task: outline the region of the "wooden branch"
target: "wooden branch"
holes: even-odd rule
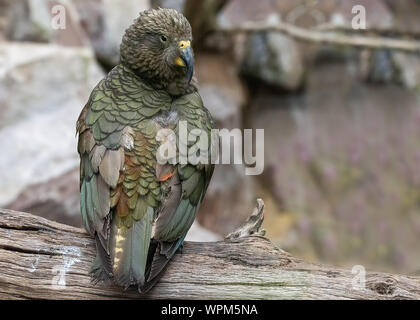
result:
[[[420,41],[414,40],[397,39],[385,37],[348,35],[344,33],[301,28],[288,23],[278,22],[274,24],[265,24],[250,22],[240,26],[230,27],[223,27],[219,29],[219,31],[233,33],[272,32],[280,32],[298,40],[322,44],[327,44],[341,46],[348,46],[371,49],[384,49],[395,50],[413,53],[420,53]]]
[[[258,206],[248,224],[228,240],[214,243],[186,243],[182,254],[176,254],[170,266],[159,283],[148,295],[141,296],[134,288],[124,292],[112,285],[101,284],[93,285],[87,273],[95,255],[94,241],[83,230],[60,224],[29,214],[0,209],[0,299],[124,299],[131,298],[148,299],[152,298],[213,299],[401,299],[420,299],[420,278],[371,272],[366,274],[366,288],[359,290],[353,289],[352,282],[354,275],[348,270],[304,262],[277,248],[269,240],[258,235],[263,215],[263,203],[259,202]],[[245,230],[255,235],[249,236]]]
[[[350,26],[346,24],[341,26],[329,22],[312,27],[311,30],[326,32],[337,32],[349,34],[355,34],[370,35],[376,37],[396,38],[403,39],[415,39],[417,40],[420,36],[420,30],[415,30],[396,28],[385,28],[369,27],[365,29],[354,29]]]

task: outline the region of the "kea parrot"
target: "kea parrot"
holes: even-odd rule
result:
[[[214,143],[211,133],[214,123],[199,94],[197,81],[193,75],[194,56],[192,46],[192,31],[189,22],[183,15],[172,9],[151,9],[143,12],[125,32],[120,48],[120,62],[93,90],[77,121],[78,151],[80,158],[80,206],[84,227],[96,239],[96,257],[90,272],[94,281],[112,281],[126,290],[129,286],[137,286],[139,293],[145,293],[154,286],[176,252],[181,249],[185,237],[194,220],[213,174],[214,166],[211,162],[194,164],[175,162],[163,164],[157,160],[157,153],[161,143],[156,135],[163,129],[170,129],[178,138],[180,122],[186,123],[189,132],[195,128],[208,134],[208,151]],[[182,142],[190,147],[195,141]]]

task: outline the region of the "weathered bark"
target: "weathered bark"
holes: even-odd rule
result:
[[[368,272],[366,276],[366,289],[356,290],[352,288],[353,273],[347,270],[304,262],[277,248],[267,239],[262,236],[263,232],[259,230],[263,216],[263,202],[261,201],[243,229],[233,233],[224,242],[208,243],[186,243],[182,254],[176,254],[170,266],[158,284],[148,295],[142,296],[133,288],[125,292],[112,285],[91,283],[88,272],[95,255],[94,241],[83,230],[49,221],[29,214],[0,209],[0,299],[105,299],[109,298],[120,299],[134,298],[187,299],[396,299],[420,299],[420,277],[414,277]]]

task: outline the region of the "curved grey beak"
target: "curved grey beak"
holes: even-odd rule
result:
[[[183,61],[187,70],[187,75],[188,83],[190,83],[192,79],[194,72],[194,56],[192,48],[190,46],[186,48],[185,47],[182,51],[181,49],[181,58]]]

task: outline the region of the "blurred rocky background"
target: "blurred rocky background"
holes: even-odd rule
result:
[[[305,259],[348,267],[358,264],[384,271],[412,273],[420,269],[420,55],[390,50],[369,50],[301,42],[278,32],[235,34],[217,30],[238,26],[250,21],[267,22],[280,21],[306,28],[335,28],[347,32],[351,27],[353,5],[362,5],[366,7],[368,29],[390,36],[420,38],[420,0],[360,0],[189,0],[0,0],[0,206],[32,213],[75,226],[81,226],[79,206],[78,156],[76,151],[75,122],[93,87],[118,62],[120,41],[124,31],[143,9],[153,7],[172,7],[184,12],[193,26],[196,52],[196,71],[204,101],[220,128],[244,128],[265,129],[265,170],[261,176],[246,176],[243,165],[218,166],[196,223],[188,238],[199,241],[211,241],[219,239],[239,226],[251,212],[258,196],[266,201],[266,218],[264,225],[268,237],[282,248]],[[64,7],[66,28],[52,28],[52,22]]]

